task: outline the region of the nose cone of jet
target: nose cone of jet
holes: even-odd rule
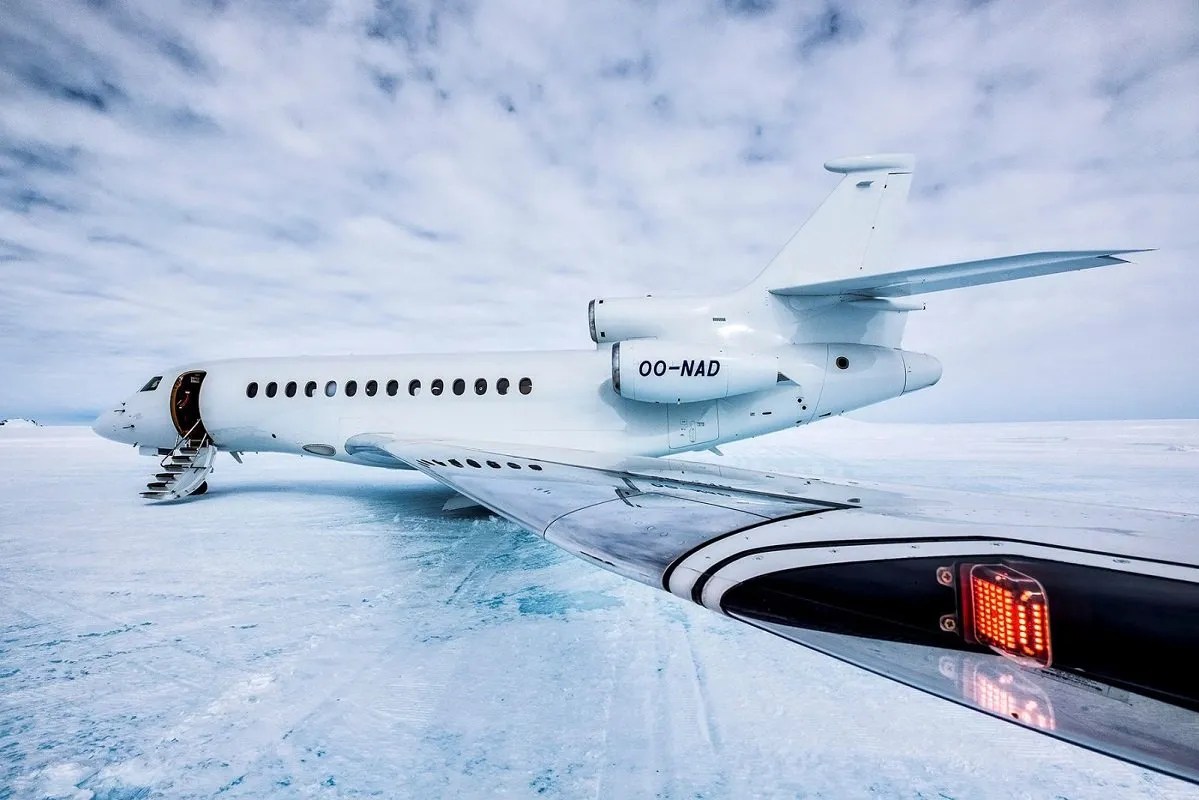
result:
[[[124,443],[127,437],[122,436],[122,428],[119,418],[120,416],[114,411],[110,410],[101,413],[94,421],[91,427],[95,433],[104,438]]]
[[[937,383],[942,375],[942,365],[935,357],[925,354],[910,352],[903,352],[903,359],[905,366],[905,386],[903,392],[907,393],[931,386]]]

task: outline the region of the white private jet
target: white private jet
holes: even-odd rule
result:
[[[480,504],[592,563],[955,702],[1198,783],[1199,779],[1199,687],[1189,670],[1199,659],[1199,516],[815,480],[653,457],[701,450],[811,422],[931,386],[942,374],[936,358],[900,349],[906,313],[923,308],[912,295],[1121,263],[1129,250],[1046,252],[887,272],[890,246],[913,175],[911,155],[874,155],[829,161],[825,169],[844,176],[824,203],[755,280],[731,295],[595,299],[588,308],[594,350],[364,357],[297,357],[204,362],[166,371],[94,423],[96,432],[159,459],[159,469],[142,496],[160,502],[205,493],[216,452],[272,451],[422,472],[458,493],[447,507]]]

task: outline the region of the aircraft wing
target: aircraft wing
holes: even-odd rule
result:
[[[1193,782],[1199,782],[1199,686],[1193,674],[1199,659],[1199,516],[978,494],[818,480],[687,462],[528,446],[404,440],[385,434],[362,434],[346,441],[347,451],[378,463],[408,464],[584,560],[900,682],[1028,728]]]

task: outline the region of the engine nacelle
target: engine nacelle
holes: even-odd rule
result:
[[[706,300],[693,298],[658,298],[646,296],[638,298],[598,298],[591,301],[588,308],[590,336],[597,344],[616,342],[632,339],[682,334],[686,338],[686,331],[694,327],[704,330],[711,329],[712,307]]]
[[[698,345],[650,340],[617,342],[612,347],[612,378],[614,390],[624,398],[645,402],[680,403],[713,400],[773,388],[778,382],[779,374],[777,357],[732,352],[709,345]]]

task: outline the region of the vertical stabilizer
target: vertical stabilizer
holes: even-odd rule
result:
[[[914,157],[906,154],[883,154],[836,159],[825,164],[827,170],[845,175],[840,183],[751,285],[753,290],[765,290],[842,279],[881,272],[888,268],[894,242],[906,202],[914,167]]]

